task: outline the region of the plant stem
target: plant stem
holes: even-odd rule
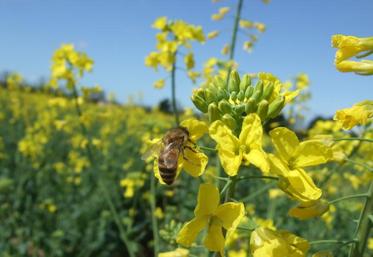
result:
[[[175,119],[176,126],[179,126],[179,114],[177,109],[176,98],[176,59],[177,52],[175,52],[174,57],[174,61],[172,65],[171,74],[171,87],[172,105],[173,111]]]
[[[349,244],[357,242],[355,240],[351,240],[343,241],[331,239],[332,240],[319,240],[311,241],[308,243],[312,245],[323,244]]]
[[[366,193],[362,194],[360,194],[350,195],[338,198],[328,202],[330,203],[328,204],[334,204],[338,202],[346,200],[355,198],[359,198],[368,197],[368,194]]]
[[[270,176],[241,176],[243,177],[239,177],[237,178],[238,182],[240,180],[255,179],[267,179],[276,180],[280,179],[278,177]]]
[[[351,159],[347,158],[346,157],[346,161],[347,161],[353,164],[358,165],[367,169],[368,171],[373,172],[373,167],[371,167],[368,165],[364,163],[355,161]]]
[[[352,245],[349,256],[352,257],[360,257],[364,255],[364,251],[366,247],[371,227],[372,227],[372,223],[369,218],[373,213],[373,181],[372,181],[369,188],[368,193],[367,191],[367,196],[363,210],[360,216],[357,228],[355,233],[355,237],[357,241],[357,243],[353,245]]]
[[[153,232],[154,252],[154,256],[158,256],[159,250],[159,246],[158,227],[158,222],[156,216],[155,218],[156,202],[156,191],[155,187],[156,187],[155,181],[155,177],[153,176],[149,176],[151,177],[150,184],[151,196],[152,196],[150,201],[152,218],[152,228]]]
[[[353,137],[349,138],[342,138],[334,139],[334,141],[356,141],[369,142],[373,142],[373,139],[367,138],[362,138]]]
[[[111,198],[107,190],[105,184],[104,186],[99,178],[98,181],[98,185],[108,205],[118,229],[120,237],[127,249],[127,251],[130,257],[136,257],[133,251],[124,229],[123,225],[120,220],[118,213],[116,210]],[[89,138],[88,131],[84,124],[81,122],[82,112],[78,100],[78,94],[77,89],[75,84],[73,84],[73,94],[75,105],[76,112],[78,116],[78,119],[82,134],[88,139],[88,141],[86,149],[88,158],[93,167],[97,163],[95,163],[92,152],[90,139]]]
[[[217,152],[217,149],[204,146],[198,146],[200,149],[214,152]]]

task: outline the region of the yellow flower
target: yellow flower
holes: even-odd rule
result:
[[[303,220],[321,216],[322,215],[329,210],[329,204],[327,200],[321,199],[317,200],[317,201],[304,204],[301,204],[289,210],[289,216],[298,218]]]
[[[373,37],[359,38],[360,37],[341,35],[340,34],[332,36],[332,46],[338,49],[335,56],[335,64],[337,69],[342,72],[356,72],[357,74],[368,75],[373,75],[373,62],[368,60],[363,60],[359,62],[355,61],[348,60],[349,58],[357,56],[373,50]]]
[[[198,72],[192,71],[188,71],[187,74],[190,79],[191,79],[194,84],[199,76],[200,78],[200,73]]]
[[[246,252],[244,249],[241,249],[237,251],[233,250],[228,251],[228,257],[247,257],[247,253]]]
[[[214,14],[211,16],[212,20],[217,21],[223,19],[228,12],[229,12],[230,8],[228,7],[224,7],[220,8],[217,14]]]
[[[165,85],[165,80],[163,79],[159,79],[161,80],[157,80],[153,85],[154,88],[158,89],[162,89]]]
[[[158,68],[159,62],[159,53],[155,52],[151,52],[145,59],[145,64],[146,66],[154,68],[156,70]]]
[[[252,232],[250,240],[250,246],[253,257],[305,257],[309,249],[309,243],[304,239],[286,231],[276,231],[269,229],[260,227]]]
[[[249,29],[253,28],[254,24],[253,22],[248,20],[242,19],[239,22],[239,26],[242,28]]]
[[[161,208],[159,207],[157,207],[154,213],[154,216],[159,219],[162,219],[164,216],[164,214]]]
[[[343,109],[337,111],[334,117],[334,121],[335,120],[342,124],[343,129],[349,130],[350,129],[357,125],[363,125],[367,124],[369,120],[373,117],[373,101],[371,100],[365,100],[354,105],[350,108]]]
[[[152,26],[154,28],[161,30],[165,29],[167,25],[167,17],[163,16],[164,17],[160,17],[155,20]]]
[[[219,34],[219,31],[215,30],[216,31],[213,31],[207,34],[207,38],[210,39],[216,38]]]
[[[222,50],[221,49],[221,54],[226,55],[228,55],[230,51],[230,45],[229,44],[225,44]]]
[[[320,142],[311,140],[302,142],[300,143],[295,133],[288,129],[283,127],[280,127],[270,131],[270,134],[272,141],[278,155],[269,154],[269,158],[271,165],[271,172],[279,176],[280,178],[279,184],[280,188],[293,198],[304,203],[317,200],[321,197],[322,191],[314,183],[310,176],[304,171],[304,167],[312,166],[325,163],[332,157],[332,150]]]
[[[174,251],[172,251],[161,253],[158,254],[158,257],[187,257],[189,253],[190,252],[186,249],[180,248],[178,248]]]
[[[265,24],[258,22],[256,22],[255,21],[254,26],[259,32],[265,32],[266,28]]]
[[[189,70],[190,70],[194,68],[195,64],[194,56],[192,52],[188,53],[186,56],[185,54],[184,61],[185,65],[188,71]]]
[[[241,163],[248,165],[251,163],[266,173],[269,171],[269,166],[266,154],[262,148],[262,144],[263,130],[259,116],[255,112],[245,117],[242,125],[242,129],[238,139],[232,132],[222,121],[218,120],[212,123],[209,129],[209,134],[217,143],[218,156],[225,171],[229,176],[236,176]]]
[[[176,172],[176,179],[183,168],[190,176],[197,177],[203,174],[208,161],[208,157],[203,153],[198,150],[195,145],[195,142],[206,133],[208,129],[207,125],[203,122],[195,119],[188,119],[181,122],[180,126],[186,129],[189,133],[189,138],[190,142],[186,142],[184,146],[183,153],[179,155],[178,164],[178,168]],[[161,177],[158,165],[157,157],[154,162],[154,172],[156,177],[161,184],[165,184]]]
[[[205,228],[207,228],[207,233],[203,243],[205,247],[211,251],[219,251],[222,257],[224,254],[225,238],[223,234],[223,228],[227,230],[227,238],[234,232],[237,226],[244,215],[244,205],[241,203],[227,202],[223,204],[220,204],[220,197],[218,189],[213,184],[202,184],[199,189],[197,205],[194,211],[195,217],[184,225],[177,236],[177,243],[189,247],[195,241],[198,234]]]

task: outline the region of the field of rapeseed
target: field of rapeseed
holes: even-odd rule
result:
[[[300,73],[291,81],[282,81],[270,72],[253,73],[241,70],[235,59],[239,46],[250,53],[266,28],[265,24],[240,16],[244,0],[238,0],[236,9],[221,7],[211,18],[218,23],[228,15],[233,15],[232,38],[222,50],[225,59],[211,58],[204,63],[202,70],[197,70],[193,48],[220,36],[218,30],[206,33],[201,26],[190,24],[184,21],[160,17],[152,25],[156,33],[155,49],[145,58],[145,65],[168,75],[154,82],[155,90],[162,90],[167,82],[171,85],[170,99],[168,108],[138,106],[133,103],[120,104],[103,98],[100,87],[82,87],[80,81],[92,71],[94,62],[88,54],[79,51],[71,44],[64,44],[51,55],[51,72],[48,82],[36,88],[28,85],[18,73],[8,73],[0,82],[0,257],[18,257],[77,256],[81,257],[142,256],[177,257],[195,256],[262,257],[329,257],[334,256],[367,257],[373,255],[373,126],[373,100],[364,99],[352,106],[336,111],[332,119],[316,119],[304,127],[304,111],[311,96],[308,74]],[[357,75],[373,75],[373,61],[361,59],[373,54],[373,37],[363,38],[347,35],[334,35],[331,40],[335,52],[335,67],[341,72],[353,72]],[[177,104],[177,75],[185,74],[196,87],[189,94],[194,107],[182,109]],[[238,31],[245,31],[247,39],[241,47],[237,44]]]

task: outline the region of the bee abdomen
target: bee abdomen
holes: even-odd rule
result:
[[[160,171],[160,175],[162,179],[167,185],[171,185],[174,182],[176,174],[176,170],[175,169],[161,168],[158,170]]]

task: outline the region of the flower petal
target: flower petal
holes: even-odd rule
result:
[[[260,117],[255,113],[253,113],[248,115],[244,118],[244,120],[242,125],[242,129],[239,138],[240,144],[243,145],[250,146],[250,148],[257,148],[262,147],[263,127],[262,129],[261,121]]]
[[[244,153],[244,159],[246,160],[250,163],[257,167],[264,173],[268,173],[269,171],[269,162],[266,153],[261,149],[253,149],[247,154]]]
[[[320,200],[313,202],[309,204],[301,204],[289,210],[288,214],[289,216],[298,218],[302,220],[309,219],[314,217],[318,217],[320,216],[329,210],[329,202],[323,199],[320,199]]]
[[[224,256],[224,252],[225,240],[224,235],[223,237],[222,227],[218,220],[214,219],[213,219],[208,229],[207,235],[203,243],[206,248],[211,251],[219,251],[221,256]]]
[[[215,213],[215,215],[219,218],[222,223],[223,227],[227,230],[232,229],[234,230],[236,228],[243,217],[245,213],[245,211],[243,203],[238,203],[228,202],[218,206],[218,207]]]
[[[268,158],[270,164],[270,168],[271,174],[277,175],[282,177],[286,177],[290,171],[290,170],[286,164],[279,158],[272,154],[270,154],[269,153]]]
[[[202,175],[206,167],[208,161],[208,157],[203,153],[196,150],[197,149],[189,148],[185,148],[184,150],[184,154],[183,167],[186,172],[192,176],[195,177]]]
[[[242,152],[239,148],[239,142],[237,138],[233,135],[232,131],[219,120],[212,123],[209,129],[209,133],[211,137],[217,142],[217,148],[220,161],[225,171],[229,176],[233,176],[237,174],[239,166],[241,165],[242,159]]]
[[[206,217],[196,217],[190,221],[185,224],[184,225],[178,234],[177,239],[176,238],[177,243],[187,247],[190,247],[192,243],[196,240],[196,238],[200,232],[201,231],[207,226],[208,221],[208,217],[204,216]]]
[[[294,167],[298,167],[298,168],[317,165],[325,163],[333,157],[333,153],[331,148],[327,146],[320,142],[312,141],[305,141],[301,143],[300,142],[298,149],[297,149],[295,154],[296,158],[293,163]]]
[[[196,208],[194,212],[196,217],[208,215],[210,215],[214,213],[220,202],[220,196],[217,187],[211,184],[201,184],[199,188],[199,190],[197,204]]]
[[[189,134],[190,140],[194,142],[204,135],[204,134],[208,132],[208,127],[205,122],[200,121],[195,119],[188,119],[186,120],[182,121],[180,125],[188,130]]]
[[[288,161],[293,155],[299,144],[299,140],[294,132],[284,127],[274,129],[269,133],[270,135],[273,143],[279,156],[285,161]]]

